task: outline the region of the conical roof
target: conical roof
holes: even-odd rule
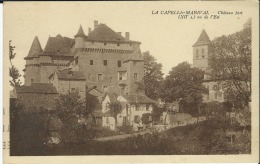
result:
[[[43,52],[43,51],[41,47],[40,43],[37,36],[34,38],[34,40],[32,44],[29,52],[26,58],[24,59],[29,58],[39,57],[37,56]]]
[[[207,45],[211,44],[211,42],[205,30],[206,29],[203,29],[197,41],[193,46],[194,48],[194,46]]]
[[[83,37],[83,38],[87,36],[85,35],[82,27],[81,24],[77,34],[76,33],[75,37]]]

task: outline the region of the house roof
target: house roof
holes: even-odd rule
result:
[[[85,81],[86,79],[84,74],[80,71],[71,71],[71,69],[63,69],[65,70],[56,71],[56,72],[58,79],[71,80],[83,80]]]
[[[81,24],[77,34],[76,33],[75,37],[81,37],[86,38],[86,36],[83,30]]]
[[[207,45],[211,44],[211,42],[205,30],[206,29],[203,29],[197,41],[193,46],[194,48],[194,46]]]
[[[66,41],[67,46],[72,47],[72,46],[75,42],[75,39],[70,38],[66,37],[64,37],[65,43]]]
[[[52,83],[32,83],[31,86],[21,86],[14,88],[16,89],[16,93],[31,93],[46,94],[46,93],[49,94],[57,94],[57,90],[56,89],[53,85]]]
[[[39,57],[37,56],[43,52],[43,51],[37,36],[34,38],[34,39],[29,52],[27,56],[26,55],[25,59],[30,58]]]
[[[49,38],[42,54],[43,55],[48,55],[65,56],[73,56],[73,55],[70,49],[70,45],[69,44],[74,41],[73,40],[69,38],[65,38],[60,35],[55,36],[57,37],[49,37]]]
[[[130,54],[126,60],[123,62],[132,61],[144,61],[144,59],[142,55],[140,50],[137,50],[135,51],[131,54]]]
[[[96,88],[98,87],[94,86],[88,89],[87,90],[86,92],[94,96],[98,97],[103,95],[103,92]]]
[[[128,40],[128,41],[122,36],[116,32],[114,31],[106,25],[104,24],[100,24],[96,26],[88,35],[87,40],[96,41],[103,41],[120,42],[137,42],[135,41]],[[140,43],[139,41],[138,43]]]
[[[96,117],[113,117],[113,114],[111,110],[109,110],[103,113],[101,110],[102,109],[98,109],[96,110],[95,110],[91,113]]]
[[[140,103],[140,104],[144,103],[155,104],[156,102],[146,96],[147,95],[141,94],[134,94],[130,95],[123,95],[124,98],[130,103],[136,103],[136,104]]]

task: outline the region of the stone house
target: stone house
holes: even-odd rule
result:
[[[14,88],[18,101],[23,105],[24,109],[29,110],[33,110],[38,109],[41,107],[45,108],[46,109],[54,109],[55,107],[55,99],[57,98],[58,94],[57,90],[56,89],[52,84],[48,83],[32,83],[32,85],[28,86],[23,85],[25,86],[16,87]]]
[[[143,115],[148,113],[151,114],[153,110],[153,105],[156,103],[143,94],[127,95],[118,95],[109,93],[104,96],[104,98],[102,102],[102,108],[99,112],[102,117],[103,126],[112,127],[114,127],[126,125],[135,127],[136,126],[142,126],[142,119]],[[112,110],[110,104],[116,102],[120,103],[121,107],[121,112],[117,114],[117,125],[114,117],[113,108]]]
[[[86,98],[86,79],[84,75],[81,71],[73,71],[69,68],[70,69],[57,70],[52,74],[49,77],[49,82],[53,84],[53,86],[57,88],[58,93],[67,94],[65,93],[71,92],[78,91],[81,98],[84,99]]]

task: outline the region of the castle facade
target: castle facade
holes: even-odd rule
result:
[[[140,48],[140,42],[130,40],[130,33],[126,31],[125,36],[122,36],[121,32],[115,32],[105,24],[98,24],[98,21],[94,21],[94,29],[89,28],[87,35],[81,26],[73,39],[59,35],[55,37],[49,37],[46,45],[43,50],[40,43],[36,35],[26,59],[26,65],[24,70],[25,78],[25,86],[29,86],[33,83],[53,83],[57,90],[61,92],[64,90],[72,90],[77,89],[81,92],[85,92],[87,88],[95,87],[99,90],[105,92],[111,92],[124,95],[135,94],[137,89],[136,82],[142,81],[144,74],[144,63],[142,54]],[[67,76],[64,72],[66,72],[70,75]],[[81,87],[76,87],[80,85]]]

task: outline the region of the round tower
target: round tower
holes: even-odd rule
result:
[[[86,35],[85,35],[81,25],[80,26],[80,27],[77,34],[75,36],[75,48],[78,49],[84,49],[85,47],[85,41]]]
[[[36,36],[31,46],[30,50],[28,54],[24,59],[26,60],[26,66],[24,73],[25,83],[24,85],[28,86],[32,84],[30,83],[39,83],[40,81],[40,70],[38,57],[43,51],[41,47],[40,43],[37,36]]]

